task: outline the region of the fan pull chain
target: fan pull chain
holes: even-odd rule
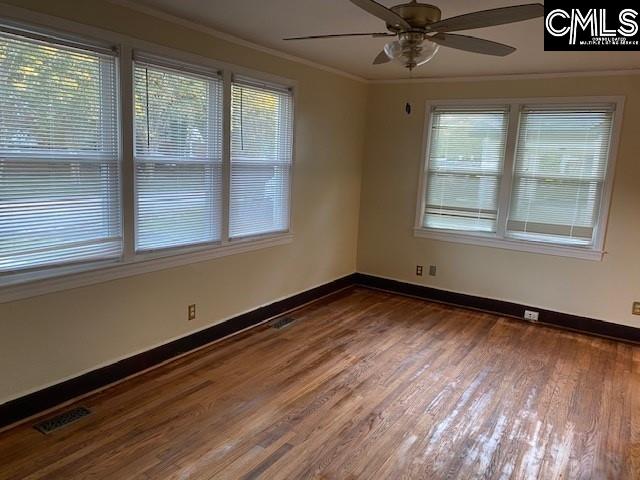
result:
[[[405,106],[405,111],[408,116],[410,116],[412,112],[411,96],[413,71],[412,69],[409,69],[409,78],[408,95],[408,99]]]

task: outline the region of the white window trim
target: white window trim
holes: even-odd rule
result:
[[[62,265],[7,274],[0,276],[0,304],[46,294],[214,259],[292,243],[294,236],[292,193],[296,160],[297,81],[155,44],[110,31],[0,3],[0,22],[34,31],[43,35],[79,41],[81,45],[114,46],[118,51],[118,108],[121,157],[120,172],[123,237],[123,255],[116,259]],[[223,211],[222,240],[213,244],[179,247],[140,253],[135,252],[134,231],[134,159],[133,54],[134,50],[161,59],[170,64],[187,68],[221,72],[224,84],[223,97],[223,174],[228,176],[230,157],[230,126],[231,84],[233,75],[240,75],[292,90],[294,104],[293,117],[293,156],[291,166],[289,197],[289,230],[237,239],[228,239],[228,181],[223,184]]]
[[[293,190],[296,153],[297,88],[295,82],[289,83],[278,83],[263,76],[259,77],[242,74],[238,72],[228,72],[225,77],[224,94],[223,143],[223,217],[222,234],[223,244],[228,243],[251,241],[252,238],[260,238],[266,236],[288,235],[292,231]],[[279,89],[290,94],[293,103],[292,116],[292,146],[292,157],[289,165],[288,208],[287,229],[260,234],[237,237],[232,237],[229,230],[230,224],[231,174],[231,137],[232,121],[231,116],[225,113],[231,112],[232,98],[232,88],[237,77],[246,81],[254,81],[256,85],[266,88]]]
[[[19,274],[13,278],[14,283],[0,288],[0,303],[4,303],[31,297],[70,289],[83,287],[112,280],[173,268],[214,259],[292,243],[294,238],[293,234],[277,235],[209,248],[182,249],[178,254],[176,251],[139,255],[134,260],[106,261],[57,268],[53,277],[49,271],[44,270]]]
[[[225,93],[226,85],[224,81],[224,72],[217,69],[194,64],[190,64],[171,58],[156,55],[135,49],[132,53],[133,60],[131,64],[132,74],[131,78],[132,86],[132,105],[135,105],[135,71],[136,63],[154,68],[165,69],[169,72],[182,72],[188,75],[195,75],[208,82],[217,81],[222,82],[222,121],[221,125],[222,151],[220,168],[222,173],[220,195],[223,195],[224,186],[227,180],[224,169],[226,158],[224,152],[224,145],[226,141],[224,125],[226,114]],[[223,244],[225,239],[224,230],[220,224],[220,239],[199,243],[191,243],[184,245],[161,247],[150,249],[141,249],[135,242],[138,229],[138,192],[137,169],[138,162],[135,151],[136,139],[136,116],[132,109],[133,116],[131,120],[133,129],[132,133],[133,155],[132,161],[134,186],[133,185],[134,244],[132,248],[134,258],[144,258],[150,254],[152,259],[157,256],[164,256],[164,252],[181,252],[191,248],[215,248]],[[157,160],[171,157],[166,154],[159,154]],[[220,221],[223,222],[224,214],[220,211]],[[150,157],[142,161],[156,161]],[[221,210],[225,208],[225,204],[222,200]]]
[[[588,97],[545,97],[482,99],[431,100],[426,102],[426,118],[424,124],[422,154],[414,228],[414,236],[448,242],[489,247],[597,261],[603,260],[607,228],[624,110],[625,96],[590,96]],[[526,104],[566,105],[613,104],[615,108],[609,154],[598,223],[594,237],[593,245],[583,247],[507,238],[504,231],[509,210],[518,133],[520,108]],[[428,154],[430,150],[432,117],[432,109],[437,106],[467,106],[476,107],[484,105],[507,105],[509,109],[509,121],[502,178],[499,195],[497,229],[496,233],[471,232],[428,228],[423,226],[423,216],[427,184],[425,173],[428,167]]]

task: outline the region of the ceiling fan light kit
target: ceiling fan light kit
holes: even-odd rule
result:
[[[423,65],[433,58],[439,49],[439,45],[423,38],[420,34],[410,33],[400,33],[399,40],[388,43],[384,48],[384,52],[390,60],[400,63],[411,70],[416,67]]]
[[[449,32],[475,29],[518,22],[544,16],[544,5],[537,3],[492,9],[462,15],[442,20],[441,10],[433,5],[420,3],[416,0],[389,8],[384,6],[373,0],[349,0],[355,5],[385,22],[388,33],[352,33],[288,38],[284,40],[297,40],[320,39],[359,36],[384,37],[397,37],[397,39],[387,44],[373,61],[375,65],[396,61],[411,70],[426,63],[436,55],[440,46],[476,53],[497,56],[507,56],[517,49],[507,45],[475,37],[448,33]]]

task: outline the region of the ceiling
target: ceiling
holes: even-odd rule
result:
[[[154,8],[260,45],[284,52],[370,80],[408,78],[408,72],[398,64],[373,66],[372,61],[389,39],[357,38],[284,42],[283,37],[321,34],[384,31],[383,22],[361,10],[347,0],[129,0],[130,3]],[[543,46],[543,18],[513,24],[461,32],[514,46],[519,50],[506,58],[495,57],[464,52],[442,47],[434,59],[414,72],[414,77],[446,77],[620,70],[640,68],[640,52],[545,52]],[[444,18],[480,10],[529,3],[534,0],[430,0],[442,10]],[[403,2],[396,0],[377,0],[388,7]]]

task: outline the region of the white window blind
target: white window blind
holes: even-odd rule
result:
[[[136,189],[136,248],[140,251],[215,242],[221,240],[222,146],[223,82],[215,73],[207,75],[159,65],[138,58],[135,64],[135,167]]]
[[[498,204],[498,196],[504,160],[506,138],[508,126],[508,108],[504,106],[474,108],[450,106],[434,108],[431,115],[430,146],[428,151],[423,226],[428,228],[488,232],[496,232]]]
[[[608,161],[614,111],[613,106],[582,106],[562,107],[543,105],[523,107],[520,117],[520,129],[515,164],[511,205],[506,234],[513,237],[558,243],[591,245],[599,219],[599,214]]]
[[[267,86],[242,78],[235,78],[232,86],[231,141],[231,166],[229,232],[231,238],[238,238],[270,233],[287,231],[289,227],[289,199],[292,156],[293,112],[292,93],[287,89]]]
[[[0,33],[0,272],[16,271],[59,264],[119,257],[122,250],[119,175],[119,150],[117,130],[116,57],[95,52],[11,33]]]

